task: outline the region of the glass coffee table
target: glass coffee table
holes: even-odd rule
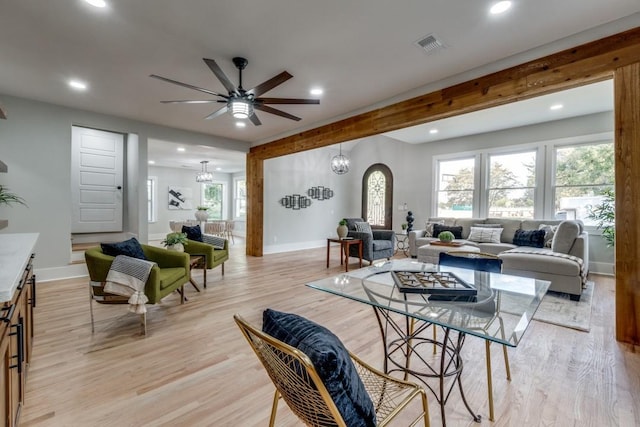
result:
[[[378,321],[384,346],[384,371],[388,373],[399,372],[405,379],[410,375],[421,381],[434,395],[440,405],[443,425],[446,425],[445,405],[456,384],[465,405],[475,421],[480,422],[481,417],[472,410],[464,394],[461,379],[463,364],[461,353],[466,336],[470,335],[485,339],[487,346],[493,342],[516,348],[522,338],[550,284],[548,281],[436,265],[408,259],[400,259],[377,263],[371,266],[333,277],[307,283],[309,287],[369,305],[373,308]],[[487,361],[491,420],[493,417],[493,405],[490,370],[490,358]],[[443,278],[451,281],[438,286],[430,286]],[[461,290],[458,297],[454,288]],[[432,332],[426,333],[429,328],[435,328]],[[471,290],[475,290],[475,295],[469,295]],[[431,384],[437,378],[437,385]]]

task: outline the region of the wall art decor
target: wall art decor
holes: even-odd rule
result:
[[[307,195],[313,199],[320,200],[320,201],[324,200],[328,200],[334,196],[334,192],[330,188],[322,186],[318,186],[316,187],[312,187],[307,190]]]
[[[281,205],[286,208],[290,208],[294,210],[298,210],[309,207],[311,204],[311,199],[303,195],[298,194],[288,195],[279,200]]]
[[[168,191],[168,209],[173,210],[189,210],[193,209],[192,202],[192,189],[188,187],[169,186]]]

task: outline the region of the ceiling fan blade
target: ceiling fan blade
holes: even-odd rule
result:
[[[261,122],[255,113],[255,111],[249,118],[251,121],[255,126],[259,126],[262,124]]]
[[[294,76],[283,70],[283,72],[272,78],[262,83],[247,91],[248,94],[252,94],[257,97],[266,92],[283,83]]]
[[[269,113],[276,115],[296,121],[300,121],[301,119],[300,117],[294,116],[290,114],[280,110],[261,104],[254,104],[254,109],[256,109]]]
[[[266,104],[319,104],[321,100],[317,99],[310,99],[288,98],[258,98],[254,101]]]
[[[227,113],[229,107],[225,106],[224,107],[212,113],[204,118],[205,120],[209,120],[215,118],[224,114]]]
[[[202,58],[208,66],[224,86],[230,94],[233,93],[238,93],[235,86],[234,86],[226,75],[214,60],[206,58]]]
[[[202,92],[212,95],[227,98],[229,97],[209,90],[188,84],[160,76],[151,73],[150,77],[174,84],[191,89]]]
[[[160,101],[161,103],[168,104],[181,103],[192,104],[196,104],[217,103],[226,103],[229,101],[223,100],[172,100],[170,101]]]

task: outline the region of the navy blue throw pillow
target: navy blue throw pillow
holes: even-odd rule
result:
[[[266,309],[263,314],[263,331],[277,339],[297,348],[309,357],[347,425],[353,427],[376,426],[376,418],[374,406],[366,390],[346,349],[337,336],[324,327],[298,315]]]
[[[107,255],[113,256],[124,255],[129,256],[135,258],[146,260],[143,250],[140,244],[134,236],[130,239],[122,242],[112,243],[101,243],[102,252]]]
[[[462,239],[462,233],[463,227],[461,226],[447,226],[439,224],[434,224],[433,227],[433,235],[434,237],[438,237],[441,232],[445,231],[449,231],[453,233],[455,239]]]
[[[191,240],[202,242],[203,240],[200,225],[191,226],[187,226],[183,225],[182,228],[182,233],[186,234],[188,239]]]
[[[515,233],[513,241],[513,244],[519,246],[527,246],[540,248],[544,247],[544,240],[546,232],[545,230],[524,230],[518,229]]]

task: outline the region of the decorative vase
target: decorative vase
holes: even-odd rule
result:
[[[208,212],[205,210],[196,210],[195,215],[196,219],[201,222],[205,222],[208,218]]]
[[[412,230],[414,219],[412,212],[413,211],[408,211],[406,218],[407,224],[406,232],[408,233],[412,231]]]
[[[180,252],[184,252],[184,247],[182,243],[175,243],[177,244],[169,245],[167,246],[167,250],[175,251]]]
[[[339,225],[337,228],[337,234],[340,239],[342,239],[346,237],[348,233],[348,229],[346,225]]]

